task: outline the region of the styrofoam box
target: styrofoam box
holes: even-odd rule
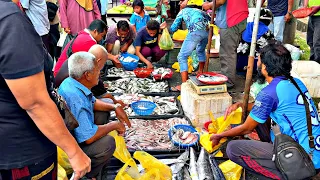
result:
[[[188,80],[187,82],[182,84],[181,91],[181,103],[185,114],[191,121],[194,126],[202,128],[205,122],[211,120],[209,116],[209,111],[210,109],[215,118],[219,117],[224,115],[225,110],[231,105],[232,101],[232,97],[227,93],[210,94],[204,95],[198,95]]]
[[[292,69],[291,73],[293,77],[297,77],[300,79],[301,79],[308,89],[309,92],[312,97],[320,97],[320,64],[314,61],[293,61],[292,65]]]

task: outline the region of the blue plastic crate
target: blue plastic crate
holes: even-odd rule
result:
[[[181,129],[185,131],[189,131],[189,132],[193,133],[197,132],[196,129],[189,125],[177,124],[179,125],[174,125],[173,127],[169,129],[168,134],[169,138],[173,143],[176,146],[178,146],[182,148],[186,148],[194,146],[198,144],[200,137],[198,133],[197,135],[197,139],[194,143],[188,144],[178,143],[180,142],[175,141],[172,139],[173,133],[173,129]]]
[[[131,107],[135,113],[135,114],[143,116],[150,115],[151,115],[156,107],[156,104],[150,101],[138,101],[133,103],[132,102]]]

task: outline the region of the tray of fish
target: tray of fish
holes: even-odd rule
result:
[[[179,147],[174,146],[169,138],[168,134],[168,130],[175,125],[179,124],[183,124],[190,125],[190,120],[185,117],[177,117],[166,119],[158,119],[154,120],[146,119],[130,119],[132,127],[127,129],[124,137],[129,150],[143,150],[148,152],[151,151],[161,151],[159,152],[178,151],[179,153]]]
[[[112,68],[108,68],[106,74],[105,72],[105,77],[108,78],[121,78],[136,77],[133,71],[127,71],[122,68],[110,67]]]
[[[104,85],[105,84],[108,86],[107,91],[109,93],[125,93],[129,94],[144,93],[152,93],[169,92],[169,86],[168,81],[166,81],[156,82],[150,79],[146,78],[122,78],[114,81],[104,81]]]
[[[144,100],[154,102],[157,106],[154,111],[150,116],[154,117],[155,118],[174,117],[176,116],[183,115],[183,112],[182,107],[179,100],[177,100],[177,96],[173,94],[167,93],[168,94],[160,95],[162,94],[156,95],[132,94],[122,94],[114,95],[115,100],[122,100],[124,103],[129,105],[130,106],[125,107],[124,109],[127,114],[129,118],[146,118],[146,116],[140,116],[135,114],[130,105],[133,104],[132,103],[140,100]],[[113,110],[111,113],[111,119],[115,119],[115,113]]]
[[[202,180],[212,180],[216,179],[221,180],[225,180],[224,175],[218,165],[223,162],[227,160],[227,159],[216,158],[206,152],[202,147],[199,153],[193,148],[191,148],[181,153],[154,155],[153,156],[163,163],[169,166],[172,172],[172,180],[195,180],[193,179]],[[116,175],[118,170],[122,167],[123,163],[118,160],[114,159],[107,167],[104,172],[104,175],[107,180],[115,179],[114,178]],[[138,169],[141,175],[144,171],[143,167],[138,163]]]

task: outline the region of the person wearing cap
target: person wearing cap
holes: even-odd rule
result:
[[[274,39],[274,35],[273,34],[268,27],[268,25],[272,22],[273,18],[272,12],[268,9],[267,9],[262,8],[260,12],[260,15],[258,27],[257,42],[256,51],[258,51],[268,44],[268,40]],[[250,52],[250,47],[251,45],[254,22],[248,22],[245,30],[242,34],[242,38],[239,44],[237,51],[238,55],[244,55],[248,56]]]

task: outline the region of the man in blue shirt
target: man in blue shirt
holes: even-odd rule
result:
[[[303,147],[305,151],[310,155],[313,150],[313,164],[319,173],[320,167],[320,120],[315,106],[304,84],[298,79],[294,78],[300,88],[308,98],[312,124],[312,133],[314,137],[315,149],[309,147],[307,126],[306,117],[306,112],[302,97],[297,89],[288,78],[291,78],[290,73],[292,68],[290,52],[281,45],[276,43],[274,44],[271,43],[262,49],[257,65],[259,70],[258,77],[259,82],[263,82],[266,80],[269,84],[258,95],[250,113],[244,124],[222,133],[210,136],[213,146],[217,145],[222,138],[250,134],[257,126],[264,125],[269,117],[280,126],[281,133],[291,137]],[[255,141],[251,140],[238,140],[229,142],[227,149],[227,153],[229,158],[249,171],[255,174],[274,179],[284,179],[280,171],[276,168],[275,164],[272,160],[273,152],[273,144],[268,142]],[[228,108],[225,114],[229,114],[237,108],[242,106],[241,103],[237,103]],[[271,141],[275,139],[272,131],[270,131]]]
[[[96,178],[99,174],[109,158],[111,157],[115,149],[115,144],[114,139],[107,134],[115,129],[120,134],[124,134],[125,130],[124,122],[131,128],[131,125],[126,114],[120,104],[109,104],[95,98],[90,90],[90,89],[98,84],[101,67],[98,66],[95,56],[87,52],[76,52],[68,59],[69,77],[63,81],[59,88],[58,92],[65,100],[72,113],[80,124],[74,131],[75,138],[84,152],[91,158],[91,172],[86,174],[86,178]],[[110,122],[106,124],[97,123],[94,115],[94,111],[110,111],[114,110],[120,122],[116,121]]]

